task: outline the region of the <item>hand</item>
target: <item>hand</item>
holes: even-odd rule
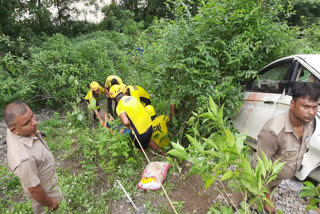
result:
[[[111,121],[114,120],[114,119],[110,113],[108,113],[109,117],[110,122]]]
[[[106,122],[108,122],[109,118],[108,119],[108,115],[105,111],[104,116],[105,123]]]
[[[175,108],[175,104],[170,104],[170,110],[174,117],[175,116],[176,116]]]
[[[109,95],[108,88],[107,90],[105,87],[104,92],[107,98],[108,97],[109,99]]]
[[[48,210],[54,210],[58,209],[59,206],[58,201],[56,198],[51,198],[51,204],[52,205],[48,206]]]
[[[102,122],[100,122],[103,127],[106,127],[105,123],[101,121]]]

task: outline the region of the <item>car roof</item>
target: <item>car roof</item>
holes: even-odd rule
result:
[[[292,60],[296,59],[297,60],[304,66],[311,70],[313,70],[313,72],[311,71],[313,73],[317,75],[315,76],[320,76],[320,54],[302,54],[298,55],[294,55],[278,59],[279,60],[274,61],[266,66],[262,69],[261,70],[275,63],[282,61],[288,60]]]

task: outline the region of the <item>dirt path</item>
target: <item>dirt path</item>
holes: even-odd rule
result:
[[[178,213],[194,213],[203,214],[207,213],[212,204],[217,196],[217,192],[213,186],[205,190],[201,177],[197,175],[194,175],[187,177],[188,172],[190,167],[184,165],[181,173],[175,173],[167,177],[165,182],[171,184],[173,189],[170,190],[170,198],[173,202],[176,209]],[[167,199],[163,194],[155,194],[151,191],[147,191],[139,190],[134,198],[134,202],[137,207],[145,207],[147,201],[152,201],[153,203],[148,205],[149,210],[154,209],[162,213],[166,207],[170,207],[167,211],[173,212]],[[118,201],[114,201],[112,208],[112,214],[127,214],[132,213],[132,206],[124,195],[123,200]],[[162,191],[163,190],[158,190],[158,193]]]

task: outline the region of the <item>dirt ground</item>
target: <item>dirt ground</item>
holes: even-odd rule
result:
[[[202,214],[207,213],[217,195],[217,193],[213,187],[209,187],[206,191],[200,176],[196,175],[192,175],[187,177],[188,170],[190,167],[183,164],[182,173],[177,173],[169,174],[166,178],[165,183],[170,183],[172,187],[170,191],[169,197],[174,205],[176,210],[179,213],[195,213]],[[134,198],[134,202],[138,208],[141,207],[146,206],[145,202],[152,201],[153,203],[148,205],[150,211],[150,208],[162,213],[166,211],[173,212],[173,211],[168,200],[164,194],[153,194],[149,191],[140,190]],[[133,208],[129,200],[121,200],[119,201],[115,201],[112,205],[112,213],[117,214],[128,214],[133,212]],[[156,190],[160,192],[163,190]],[[165,191],[169,192],[168,190]]]

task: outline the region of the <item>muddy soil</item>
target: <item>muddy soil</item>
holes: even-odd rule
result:
[[[173,189],[170,190],[170,194],[169,196],[173,203],[177,212],[180,213],[194,213],[203,214],[207,213],[217,195],[217,192],[213,186],[205,190],[203,183],[200,176],[194,175],[187,177],[189,166],[185,164],[181,173],[175,173],[171,175],[167,176],[165,182],[171,184]],[[166,211],[173,212],[169,202],[165,195],[153,194],[149,191],[139,190],[134,197],[134,202],[137,207],[141,209],[142,208],[148,206],[149,210],[155,210],[164,212]],[[112,208],[112,213],[117,214],[128,214],[133,213],[134,209],[129,201],[124,195],[123,200],[113,202]],[[152,201],[152,204],[146,204],[145,201]],[[157,190],[158,192],[163,191],[161,190]]]

